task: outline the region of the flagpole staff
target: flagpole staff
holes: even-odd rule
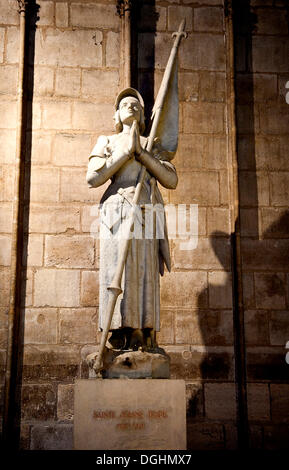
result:
[[[103,355],[117,299],[122,292],[121,286],[121,282],[127,256],[131,240],[131,233],[133,229],[136,207],[139,201],[142,187],[146,174],[146,167],[143,165],[132,202],[132,209],[127,227],[127,232],[124,237],[123,244],[118,261],[116,270],[112,282],[107,288],[110,293],[107,306],[106,324],[103,330],[98,354],[93,367],[96,373],[100,373],[103,366]],[[187,37],[185,30],[185,18],[180,24],[178,31],[171,34],[175,39],[170,55],[152,113],[152,117],[153,121],[146,148],[148,152],[152,151],[153,146],[165,99],[168,88],[171,75],[178,49],[181,39]]]

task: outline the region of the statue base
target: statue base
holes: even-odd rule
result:
[[[75,383],[74,412],[74,450],[186,450],[186,411],[185,382],[181,380],[136,380],[128,380],[78,379]]]
[[[115,378],[124,378],[139,379],[144,378],[165,379],[170,377],[170,358],[161,347],[145,351],[141,350],[135,351],[116,350],[105,348],[103,359],[103,369],[100,374],[102,378],[114,379]],[[93,368],[97,357],[98,353],[93,353],[87,356],[86,361],[89,367],[89,378],[97,378],[98,376]]]

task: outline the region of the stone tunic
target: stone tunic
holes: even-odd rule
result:
[[[163,201],[154,179],[147,171],[145,180],[143,185],[139,202],[139,208],[134,219],[134,231],[132,235],[122,280],[122,292],[118,297],[114,312],[110,329],[112,330],[127,327],[142,329],[149,328],[159,331],[160,327],[160,296],[159,273],[163,274],[165,264],[170,270],[170,262],[168,241],[166,227],[164,222],[164,234],[160,240],[154,237],[145,239],[145,221],[153,219],[145,217],[145,211],[152,207],[151,203],[159,203],[163,208]],[[111,183],[105,192],[100,202],[100,276],[99,283],[100,287],[99,308],[99,328],[103,330],[105,323],[105,318],[109,292],[107,288],[110,284],[115,273],[120,251],[123,244],[124,227],[128,220],[132,206],[131,204],[142,166],[135,158],[131,158],[111,177]],[[110,158],[113,154],[113,137],[107,137],[107,144],[104,149],[104,158]],[[173,168],[171,162],[162,162]],[[157,218],[157,222],[162,223],[162,218]],[[91,156],[95,155],[93,150]],[[156,232],[161,233],[162,229]]]

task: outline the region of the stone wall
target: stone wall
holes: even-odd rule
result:
[[[21,447],[27,449],[72,449],[73,407],[73,380],[86,375],[83,359],[99,340],[97,329],[98,279],[98,241],[89,234],[96,214],[91,209],[97,204],[104,189],[89,190],[85,181],[87,159],[98,135],[113,133],[113,102],[120,88],[120,20],[116,13],[115,1],[39,1],[37,28],[30,31],[30,49],[25,211],[27,233],[24,238],[22,307],[25,318],[23,371]],[[222,0],[162,0],[143,2],[138,21],[138,86],[149,106],[157,92],[171,46],[171,32],[177,29],[180,19],[186,17],[189,36],[181,45],[179,57],[180,125],[179,148],[174,162],[180,178],[176,191],[162,190],[166,204],[198,204],[198,244],[194,250],[181,250],[181,240],[171,240],[172,272],[163,277],[161,285],[161,331],[157,339],[171,356],[172,378],[186,379],[188,404],[188,448],[193,449],[233,449],[237,447],[236,397],[231,269],[232,194],[231,165],[228,126],[229,102],[227,79],[228,75],[227,34]],[[285,101],[285,84],[289,79],[288,10],[284,1],[253,1],[250,20],[246,1],[238,13],[240,20],[235,28],[238,155],[241,213],[242,261],[245,314],[250,444],[253,448],[281,448],[288,439],[288,365],[285,361],[285,344],[289,339],[288,302],[288,167],[287,155],[289,107]],[[1,266],[1,368],[5,367],[9,287],[10,243],[15,145],[16,101],[19,24],[16,1],[0,0],[0,105],[2,109],[0,158],[1,164],[0,262]]]
[[[245,2],[239,16],[239,27],[236,27],[236,38],[239,45],[237,52],[237,78],[236,82],[237,102],[239,174],[241,213],[243,287],[244,291],[247,374],[248,384],[248,415],[253,446],[268,449],[286,447],[289,435],[288,422],[289,390],[288,377],[288,365],[285,361],[285,345],[289,338],[288,295],[289,214],[288,209],[288,153],[289,107],[285,100],[286,89],[285,85],[289,79],[288,2],[269,2],[253,1],[251,15]]]

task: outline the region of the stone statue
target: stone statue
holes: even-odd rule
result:
[[[157,182],[166,188],[175,189],[177,184],[177,176],[175,168],[170,161],[171,153],[163,149],[158,139],[155,138],[151,153],[146,150],[147,139],[142,136],[144,129],[144,104],[140,93],[132,88],[126,88],[118,95],[115,105],[115,123],[117,134],[110,136],[100,136],[90,155],[87,174],[87,181],[90,187],[98,187],[110,179],[111,181],[101,200],[100,251],[100,278],[99,329],[104,330],[106,310],[108,302],[108,287],[111,283],[117,267],[118,258],[123,245],[123,227],[126,223],[132,208],[135,191],[143,165],[147,170],[141,190],[138,206],[134,220],[134,229],[129,246],[121,284],[122,292],[117,299],[110,327],[109,347],[126,350],[139,348],[151,349],[156,347],[155,334],[160,328],[160,298],[159,275],[164,273],[164,263],[170,271],[170,257],[166,226],[158,227],[164,221],[163,217],[154,216],[150,217],[147,213],[154,207],[163,208],[163,200]],[[154,233],[145,225],[154,221]]]
[[[100,292],[99,327],[103,331],[98,353],[87,356],[87,362],[95,374],[107,373],[106,377],[121,376],[123,371],[128,367],[137,371],[125,375],[132,377],[169,377],[169,359],[165,352],[157,347],[155,333],[160,329],[160,298],[159,275],[164,273],[164,264],[170,271],[170,260],[168,239],[161,194],[158,187],[158,182],[166,188],[175,189],[177,184],[176,170],[171,161],[177,149],[178,137],[178,115],[177,52],[182,37],[186,37],[184,19],[177,32],[173,33],[174,42],[152,113],[152,123],[148,139],[144,137],[144,102],[139,92],[131,87],[121,91],[116,100],[115,124],[117,133],[111,136],[100,136],[90,156],[87,174],[87,181],[90,187],[98,187],[110,179],[111,183],[101,200],[100,249]],[[129,354],[122,351],[133,351]],[[115,351],[112,355],[108,351]]]

